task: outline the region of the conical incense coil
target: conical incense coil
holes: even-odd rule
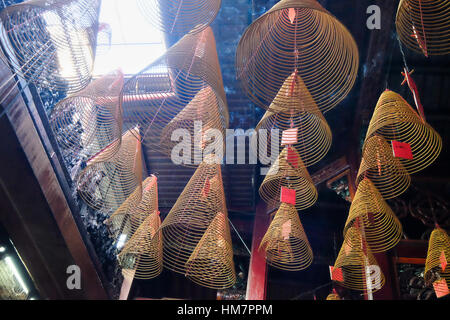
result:
[[[280,203],[280,197],[282,186],[291,189],[295,189],[296,193],[296,202],[295,206],[297,210],[303,210],[313,205],[317,200],[318,195],[314,184],[309,174],[296,150],[292,147],[286,147],[280,154],[278,158],[269,170],[269,171],[261,185],[259,191],[261,198],[267,203],[275,205]],[[291,162],[287,160],[289,155],[291,161]]]
[[[146,140],[146,144],[156,149],[167,150],[168,146],[160,146],[162,130],[186,108],[190,110],[194,107],[203,106],[218,107],[220,118],[220,128],[228,128],[229,118],[221,72],[218,60],[214,36],[212,31],[209,27],[199,33],[186,35],[181,39],[160,58],[125,83],[123,93],[124,121],[127,127],[140,126],[141,138]],[[215,124],[218,120],[211,120],[203,126]]]
[[[130,129],[122,137],[122,142],[119,150],[115,156],[107,161],[103,161],[102,153],[100,153],[87,161],[86,168],[81,171],[77,178],[77,189],[80,196],[88,205],[95,209],[106,211],[111,210],[111,213],[118,209],[128,198],[128,205],[127,210],[132,210],[140,202],[142,195],[142,157],[141,144],[140,140],[136,138],[137,132],[132,133]],[[139,191],[135,192],[137,188]],[[131,199],[132,194],[134,195]]]
[[[303,270],[310,266],[313,260],[313,253],[310,245],[300,220],[296,209],[293,205],[282,203],[260,244],[259,250],[264,250],[266,254],[266,260],[268,264],[277,268],[290,271],[298,271]]]
[[[410,144],[411,148],[413,159],[406,159],[400,158],[401,163],[410,174],[415,173],[424,169],[435,161],[442,149],[442,141],[439,135],[424,119],[420,118],[416,111],[398,94],[389,90],[385,90],[380,97],[369,125],[366,140],[373,135],[377,134],[382,136],[389,141],[397,141]],[[367,149],[365,145],[363,149]]]
[[[403,44],[414,51],[422,53],[426,56],[433,55],[442,55],[450,53],[450,36],[448,33],[450,26],[450,2],[446,0],[401,0],[398,9],[396,17],[396,27],[399,38]]]
[[[112,238],[117,239],[121,236],[129,239],[151,213],[158,211],[158,196],[157,179],[155,176],[147,177],[142,184],[142,188],[137,188],[105,222],[108,226]],[[135,202],[142,190],[142,197],[140,203],[135,207]]]
[[[119,149],[121,141],[122,131],[122,110],[119,101],[120,93],[123,86],[123,76],[122,72],[119,71],[106,75],[94,81],[81,91],[66,98],[55,105],[50,117],[50,124],[58,142],[65,149],[70,150],[73,154],[88,158],[100,153],[103,160],[107,160],[114,156]]]
[[[402,237],[402,225],[394,213],[385,201],[370,179],[364,178],[359,184],[354,198],[351,205],[349,215],[346,222],[344,230],[344,236],[350,227],[362,223],[364,230],[365,238],[370,247],[373,252],[383,252],[395,247]]]
[[[215,18],[221,6],[221,0],[138,0],[141,11],[156,28],[167,33],[173,33],[175,32],[181,34],[192,33],[196,33],[207,27]]]
[[[267,108],[272,102],[287,78],[294,73],[297,73],[321,111],[325,112],[331,109],[344,99],[353,86],[356,78],[359,62],[359,55],[357,45],[346,27],[327,11],[315,0],[282,0],[251,24],[244,33],[238,45],[236,61],[237,78],[241,80],[245,92],[260,107]],[[283,108],[289,103],[289,95],[276,100],[276,104]]]
[[[76,92],[84,88],[90,81],[94,62],[98,28],[98,20],[100,1],[96,0],[33,0],[6,7],[0,14],[0,20],[3,26],[1,33],[1,40],[3,44],[4,53],[15,72],[21,77],[42,87],[48,87],[58,90],[64,90],[70,93]]]
[[[127,242],[118,256],[119,263],[121,266],[124,275],[134,276],[137,279],[151,279],[156,277],[162,272],[163,266],[163,254],[162,233],[160,229],[161,221],[158,211],[154,211],[145,219],[133,235]]]
[[[272,103],[270,110],[266,112],[256,127],[257,131],[263,129],[268,130],[267,135],[267,139],[263,139],[260,134],[259,144],[259,148],[264,148],[271,144],[271,129],[278,129],[282,132],[293,127],[298,129],[297,138],[297,143],[293,145],[301,157],[305,166],[310,166],[320,161],[327,153],[331,147],[332,139],[332,133],[330,127],[315,103],[313,101],[309,104],[308,111],[305,110],[303,100],[291,98],[289,106],[290,110],[278,107],[276,104]],[[253,150],[258,150],[255,145]],[[251,141],[256,143],[256,139]]]
[[[214,289],[222,289],[231,287],[236,281],[236,277],[233,259],[233,251],[231,237],[227,215],[219,211],[200,240],[186,263],[186,276],[196,283],[203,286]]]
[[[449,286],[450,284],[450,238],[445,230],[439,227],[436,227],[431,234],[429,241],[428,250],[425,266],[425,271],[424,275],[425,281],[430,282],[434,282],[438,278],[444,278]],[[439,276],[435,275],[438,274]]]
[[[373,135],[366,140],[363,155],[356,182],[357,187],[364,178],[367,178],[371,180],[385,200],[396,197],[403,193],[409,188],[411,180],[410,176],[399,159],[393,157],[393,151],[391,147],[382,136],[377,135]]]
[[[161,227],[163,232],[164,241],[164,266],[171,270],[186,275],[186,264],[200,240],[203,236],[218,212],[226,214],[227,212],[220,165],[211,162],[209,157],[198,167],[173,207],[163,222]]]
[[[336,280],[340,285],[349,289],[367,292],[368,291],[374,292],[382,288],[385,282],[385,278],[379,267],[377,262],[372,254],[369,246],[362,236],[361,231],[354,227],[350,227],[347,232],[342,246],[334,266],[334,270],[342,270],[343,279]]]
[[[332,293],[331,293],[327,296],[326,300],[342,300],[338,293],[334,290],[333,289]]]
[[[225,137],[225,125],[219,110],[218,100],[215,94],[209,86],[199,91],[186,107],[179,112],[162,130],[160,144],[163,152],[170,157],[172,152],[179,141],[172,141],[173,136],[177,137],[176,132],[189,133],[190,137],[190,154],[182,164],[189,166],[192,165],[198,165],[201,161],[199,155],[204,155],[219,150],[223,153],[224,147],[224,143],[223,139],[216,139],[213,135],[217,133],[221,137]]]

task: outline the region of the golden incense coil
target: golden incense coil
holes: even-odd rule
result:
[[[423,170],[436,160],[440,153],[442,148],[442,140],[438,133],[423,119],[419,117],[416,111],[398,94],[389,90],[385,90],[381,95],[377,104],[366,135],[366,144],[369,137],[376,134],[382,136],[388,141],[397,141],[410,144],[412,152],[413,159],[404,159],[400,158],[400,161],[410,174]],[[367,149],[365,144],[363,150]]]
[[[382,288],[385,282],[385,278],[379,267],[377,262],[371,252],[370,248],[365,240],[361,235],[361,231],[354,227],[350,227],[346,233],[345,238],[337,259],[333,268],[342,268],[343,280],[338,282],[340,285],[349,289],[367,292],[368,291],[375,292]]]
[[[100,1],[96,0],[31,0],[6,7],[0,14],[0,20],[3,26],[0,36],[5,56],[12,67],[13,71],[28,81],[32,82],[41,87],[48,87],[58,90],[65,90],[69,93],[77,92],[85,87],[90,81],[94,62],[98,28],[98,20]]]
[[[196,283],[203,286],[214,289],[222,289],[231,287],[236,281],[235,267],[234,267],[232,243],[227,214],[218,212],[208,228],[194,249],[186,264],[186,276]]]
[[[195,130],[191,127],[194,122],[179,122],[180,118],[187,121],[187,117],[196,117],[190,120],[198,119],[198,113],[210,107],[211,114],[201,116],[203,128],[213,128],[221,130],[228,127],[229,117],[222,77],[218,60],[215,41],[212,29],[208,27],[198,34],[188,34],[181,39],[162,56],[140,73],[134,76],[125,83],[122,97],[123,101],[125,127],[140,126],[141,138],[146,140],[146,145],[161,151],[171,150],[173,142],[162,136],[162,130],[166,128],[164,135],[171,134],[179,124],[181,129],[188,129],[189,133]],[[195,137],[191,137],[193,142]]]
[[[197,245],[216,216],[219,211],[227,217],[227,212],[220,165],[212,162],[213,158],[211,155],[201,163],[191,178],[169,213],[162,223],[163,240],[164,246],[164,266],[171,270],[184,275],[187,273],[186,264],[191,256]]]
[[[381,135],[373,135],[366,140],[364,147],[363,155],[356,182],[357,187],[364,178],[367,178],[371,180],[385,200],[396,197],[403,193],[409,188],[411,180],[410,176],[399,159],[394,157],[392,148]]]
[[[140,202],[142,195],[142,159],[141,142],[136,137],[138,129],[134,129],[136,132],[127,131],[122,137],[122,142],[119,150],[113,158],[105,161],[103,159],[102,152],[87,161],[87,165],[79,174],[77,178],[77,189],[80,196],[88,205],[95,209],[106,211],[111,210],[111,213],[118,209],[122,203],[128,199],[126,211],[133,210]],[[139,191],[135,192],[137,188]],[[133,197],[129,197],[133,194]]]
[[[165,32],[166,33],[171,33],[176,32],[181,34],[192,33],[196,33],[207,27],[215,18],[221,6],[221,0],[138,0],[138,4],[141,9],[141,11],[156,28]]]
[[[449,286],[450,282],[450,238],[445,230],[439,227],[436,227],[431,234],[429,241],[428,247],[428,251],[425,266],[425,271],[424,275],[425,281],[430,282],[434,282],[436,279],[436,272],[440,278],[444,278]],[[445,269],[443,270],[442,266],[445,266]]]
[[[119,98],[123,85],[123,75],[121,71],[117,71],[106,75],[94,81],[84,89],[64,99],[55,105],[49,120],[53,131],[60,146],[71,151],[74,155],[80,155],[84,158],[89,158],[100,152],[103,160],[107,160],[114,156],[119,149],[121,141],[122,131],[122,110],[119,102]]]
[[[371,249],[374,253],[387,251],[397,245],[402,236],[402,225],[394,213],[385,201],[370,179],[364,178],[359,184],[354,198],[351,205],[349,214],[344,229],[344,235],[347,233],[348,229],[355,225],[362,223],[364,230],[365,238]]]
[[[122,268],[123,274],[131,276],[137,279],[151,279],[156,277],[162,272],[163,266],[163,254],[162,233],[160,229],[161,221],[160,216],[158,211],[154,211],[148,215],[130,239],[126,243],[124,247],[117,257]]]
[[[305,232],[300,220],[295,206],[286,203],[282,203],[260,244],[259,250],[264,250],[266,254],[266,259],[267,263],[274,267],[284,270],[291,271],[298,271],[303,270],[310,266],[313,260],[313,253]]]
[[[357,45],[346,27],[327,11],[315,0],[281,0],[268,11],[252,23],[247,29],[240,40],[237,50],[236,62],[237,78],[241,80],[244,90],[254,103],[259,106],[267,109],[283,85],[287,88],[286,79],[293,74],[297,74],[303,83],[300,87],[307,89],[320,110],[325,112],[331,109],[344,99],[353,86],[356,78],[359,62],[359,55]],[[279,97],[275,104],[282,108],[288,108],[290,95]],[[305,108],[309,107],[309,101],[305,101]]]
[[[295,206],[297,210],[303,210],[313,205],[317,200],[318,194],[315,186],[309,174],[295,148],[291,147],[286,147],[280,154],[278,158],[269,170],[269,171],[261,185],[259,191],[261,198],[266,202],[274,206],[280,203],[281,188],[284,187],[296,190],[296,204]],[[297,167],[288,161],[288,148],[291,148],[293,156],[295,159]]]
[[[338,294],[332,293],[328,295],[326,299],[327,300],[342,300]]]
[[[442,55],[450,53],[450,36],[448,32],[450,25],[450,2],[447,0],[401,0],[398,9],[396,17],[396,27],[399,38],[403,44],[414,51],[422,53],[426,56],[433,55]]]

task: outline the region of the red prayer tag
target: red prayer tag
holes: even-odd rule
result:
[[[330,270],[330,274],[331,280],[341,282],[345,281],[344,280],[343,275],[342,268],[336,268],[332,266],[329,266]]]
[[[289,19],[292,25],[294,23],[296,15],[296,9],[294,8],[289,8]]]
[[[283,131],[282,138],[282,143],[281,141],[282,146],[287,145],[292,145],[297,143],[298,141],[297,137],[298,133],[298,128],[293,128]]]
[[[282,226],[282,236],[284,240],[288,240],[290,237],[290,235],[292,227],[292,223],[290,219],[289,220],[285,222]]]
[[[375,220],[374,215],[372,212],[368,212],[367,215],[368,220],[370,224],[374,225],[375,224]]]
[[[281,190],[281,202],[290,204],[295,206],[296,204],[296,190],[292,189],[287,189],[289,188],[282,187]]]
[[[297,168],[298,168],[299,163],[298,159],[299,160],[298,156],[295,151],[291,148],[288,147],[287,152],[287,161],[292,167]]]
[[[440,259],[442,271],[445,271],[447,264],[447,259],[444,251],[443,250],[440,256]]]
[[[210,182],[209,178],[207,178],[204,185],[202,192],[202,195],[205,197],[207,197],[209,193],[210,189]]]
[[[401,158],[411,160],[413,159],[413,156],[410,144],[397,141],[392,141],[393,155],[397,158]]]
[[[433,283],[434,290],[436,294],[437,298],[439,298],[447,295],[450,293],[449,290],[447,283],[445,279],[440,279],[442,280],[438,280]]]

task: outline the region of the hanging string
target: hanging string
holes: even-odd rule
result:
[[[251,252],[247,246],[245,242],[238,231],[235,227],[233,223],[232,222],[228,216],[228,220],[233,229],[236,233],[238,237],[246,249],[249,254],[250,256],[251,254]]]

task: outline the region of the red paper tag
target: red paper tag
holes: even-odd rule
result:
[[[282,236],[284,240],[289,240],[292,227],[292,223],[290,219],[289,220],[285,222],[282,226]]]
[[[299,160],[298,156],[294,150],[292,148],[288,147],[287,152],[287,161],[292,167],[297,168],[298,168],[299,163],[298,159]]]
[[[393,155],[397,158],[401,158],[411,160],[413,159],[413,156],[410,144],[397,141],[392,141]]]
[[[296,16],[296,9],[294,8],[289,8],[289,19],[292,25],[294,23]]]
[[[291,204],[295,206],[296,204],[296,190],[292,189],[287,189],[289,188],[282,187],[281,190],[281,202]]]
[[[329,266],[330,270],[330,274],[331,280],[341,282],[345,281],[344,280],[343,275],[342,268],[334,268],[333,266]]]
[[[210,182],[209,178],[207,178],[204,185],[202,192],[202,195],[205,197],[207,197],[209,193],[210,189]]]
[[[368,220],[371,225],[374,225],[375,224],[375,220],[374,215],[372,212],[368,212],[367,215]]]
[[[298,133],[298,128],[293,128],[283,131],[282,138],[282,143],[281,141],[282,146],[287,145],[292,145],[297,143],[298,141],[297,137]]]
[[[445,271],[447,265],[447,261],[446,256],[444,251],[443,250],[440,256],[440,259],[442,271]]]
[[[450,293],[449,290],[448,286],[445,279],[440,279],[442,280],[438,280],[433,283],[434,290],[436,294],[437,298],[439,298],[447,295]]]
[[[352,248],[346,241],[344,244],[344,251],[346,256],[351,252]]]

